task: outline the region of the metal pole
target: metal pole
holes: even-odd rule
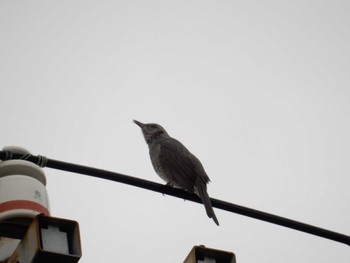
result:
[[[202,201],[194,194],[191,194],[185,191],[138,178],[137,178],[122,174],[95,168],[60,161],[46,158],[42,156],[25,155],[13,153],[5,151],[0,151],[0,160],[19,159],[30,161],[40,166],[45,167],[83,174],[113,181],[131,185],[184,199],[199,203]],[[350,236],[338,233],[307,224],[253,209],[241,206],[216,199],[211,198],[211,200],[213,207],[257,219],[275,224],[307,233],[328,239],[349,245],[350,245]]]

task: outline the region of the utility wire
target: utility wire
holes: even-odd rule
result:
[[[26,154],[26,155],[14,153],[7,151],[0,151],[0,160],[19,159],[29,161],[42,167],[47,167],[75,173],[83,174],[95,177],[122,183],[131,185],[184,199],[199,203],[201,203],[200,199],[197,195],[189,193],[183,190],[141,179],[122,174],[104,170],[51,159],[38,155],[37,156]],[[216,199],[210,197],[213,207],[257,219],[293,229],[321,237],[345,244],[350,245],[350,236],[317,227],[307,224],[271,214],[253,209],[230,203]]]

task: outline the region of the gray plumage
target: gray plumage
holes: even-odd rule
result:
[[[138,125],[141,129],[146,142],[148,144],[151,161],[155,171],[168,185],[183,189],[191,193],[196,193],[201,199],[205,207],[208,217],[213,219],[216,224],[220,225],[213,210],[210,199],[207,192],[207,185],[210,181],[200,161],[179,141],[169,136],[165,129],[156,123],[144,124],[138,121],[134,120],[134,123]]]

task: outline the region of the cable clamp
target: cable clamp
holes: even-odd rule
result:
[[[46,167],[48,160],[45,156],[38,155],[38,160],[37,165],[42,168]]]

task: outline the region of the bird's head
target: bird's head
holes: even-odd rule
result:
[[[132,121],[139,126],[141,128],[142,132],[147,144],[150,144],[155,140],[160,138],[169,137],[168,133],[166,131],[163,127],[158,124],[152,123],[145,124],[135,120]]]

